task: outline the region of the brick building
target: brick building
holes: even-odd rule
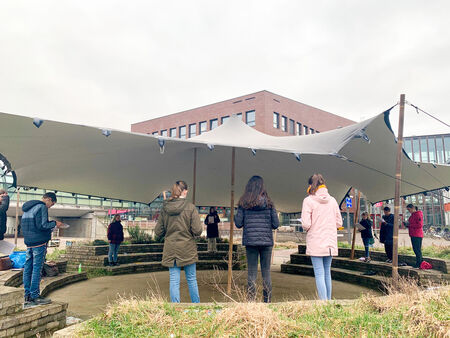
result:
[[[301,135],[326,131],[353,124],[353,121],[341,117],[282,96],[264,90],[259,92],[192,109],[150,120],[132,124],[131,131],[136,132],[182,138],[189,138],[210,130],[220,125],[233,114],[241,115],[244,122],[261,132],[274,136],[293,135]]]

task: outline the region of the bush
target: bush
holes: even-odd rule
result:
[[[110,245],[109,244],[107,241],[103,240],[95,239],[97,240],[94,240],[91,244],[91,245],[96,246]]]
[[[130,227],[128,228],[128,232],[131,238],[131,243],[134,244],[148,244],[157,243],[157,241],[153,240],[152,236],[151,235],[147,233],[138,226],[133,226],[135,227]]]

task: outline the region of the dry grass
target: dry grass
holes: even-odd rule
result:
[[[117,303],[110,305],[104,314],[89,321],[80,330],[78,336],[113,337],[278,337],[395,337],[401,336],[416,337],[450,337],[450,289],[447,285],[424,290],[411,280],[403,279],[395,285],[386,285],[391,294],[383,297],[368,295],[362,297],[353,302],[319,302],[309,301],[278,303],[270,305],[256,302],[248,303],[233,298],[234,302],[225,304],[211,304],[185,305],[167,303],[156,289],[144,300],[134,297],[120,299]]]

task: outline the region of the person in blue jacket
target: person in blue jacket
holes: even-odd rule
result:
[[[264,302],[269,303],[271,300],[272,287],[270,271],[273,243],[273,230],[278,228],[279,221],[276,209],[265,188],[263,180],[260,176],[253,176],[246,185],[244,193],[240,199],[238,205],[238,210],[234,220],[237,228],[243,228],[243,232],[242,243],[246,248],[248,271],[248,297],[250,301],[255,301],[256,285],[255,287],[258,269],[258,258],[260,259],[261,271],[263,282],[263,296]]]
[[[41,273],[46,254],[48,241],[51,239],[51,234],[55,226],[61,227],[62,223],[58,221],[48,221],[48,210],[57,202],[56,195],[50,192],[44,194],[41,201],[37,200],[32,200],[25,203],[22,208],[24,213],[22,217],[21,224],[25,245],[27,246],[26,259],[23,275],[23,282],[25,293],[25,301],[24,308],[47,304],[51,303],[51,300],[41,297],[40,292],[40,287]]]

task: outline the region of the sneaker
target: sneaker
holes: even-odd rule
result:
[[[44,297],[40,296],[34,299],[29,302],[32,303],[36,305],[36,306],[41,305],[46,305],[52,303],[52,301],[51,300],[47,298],[42,298]]]
[[[26,296],[24,301],[23,308],[24,309],[30,308],[34,306],[37,306],[33,304],[30,299],[28,295],[27,298]]]
[[[114,266],[118,266],[121,265],[117,262],[113,263]]]
[[[388,259],[387,258],[386,263],[392,263],[392,260]]]
[[[370,257],[366,257],[365,260],[366,263],[370,263],[371,261]]]
[[[109,266],[111,267],[115,265],[113,262],[109,262]]]

